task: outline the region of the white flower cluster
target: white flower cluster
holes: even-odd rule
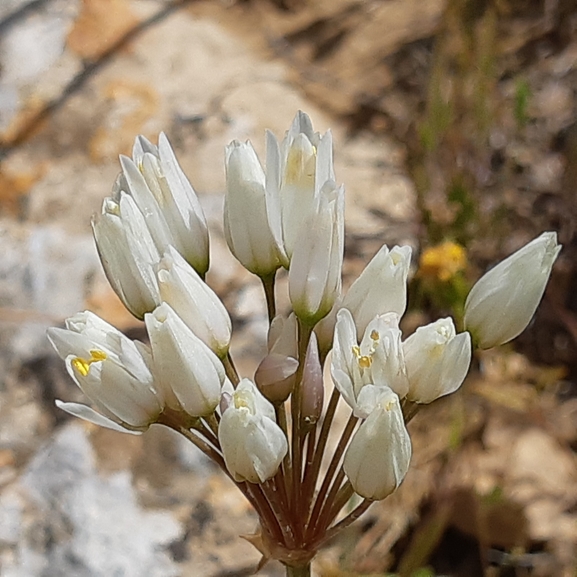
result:
[[[473,343],[484,349],[513,339],[527,326],[542,296],[559,249],[555,233],[545,233],[490,271],[472,289],[465,305],[465,332],[458,333],[450,317],[422,327],[404,341],[398,324],[406,308],[411,248],[383,246],[344,295],[340,295],[344,244],[344,188],[335,183],[331,132],[315,134],[308,116],[300,111],[282,142],[268,132],[265,171],[250,143],[232,142],[225,150],[227,185],[223,224],[228,246],[240,263],[264,281],[270,311],[269,351],[255,373],[254,382],[237,376],[230,354],[231,320],[223,304],[203,278],[209,267],[207,223],[195,192],[183,173],[165,136],[161,133],[158,148],[142,137],[136,139],[132,159],[121,157],[122,172],[93,225],[97,247],[109,281],[130,312],[145,322],[150,344],[133,341],[90,312],[79,313],[66,321],[66,328],[49,329],[49,338],[92,406],[58,402],[60,407],[72,414],[113,429],[138,433],[157,422],[201,436],[208,454],[221,461],[236,483],[264,484],[278,473],[293,477],[283,490],[291,492],[279,507],[297,503],[298,490],[303,490],[305,537],[322,526],[322,515],[336,512],[320,503],[317,519],[309,518],[320,458],[303,462],[304,440],[323,417],[322,366],[330,349],[330,373],[338,394],[351,408],[352,427],[340,450],[344,475],[356,493],[369,500],[383,499],[399,486],[409,467],[412,449],[406,426],[406,408],[431,402],[458,389],[469,371]],[[280,267],[288,269],[291,312],[285,316],[274,314],[274,275]],[[320,452],[325,447],[325,428],[314,442]],[[285,402],[290,400],[290,417],[287,421]]]

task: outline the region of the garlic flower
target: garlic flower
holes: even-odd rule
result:
[[[541,235],[498,264],[477,281],[466,299],[464,320],[466,329],[472,334],[475,344],[483,350],[508,342],[520,334],[530,322],[544,293],[554,263],[561,249],[555,232],[546,232]]]
[[[446,318],[417,329],[410,337],[403,342],[403,349],[409,380],[409,390],[406,398],[417,403],[429,403],[438,398],[456,391],[461,385],[469,369],[471,358],[471,339],[468,332],[464,332],[457,335],[453,322],[450,318]]]
[[[401,342],[401,332],[398,326],[398,316],[394,313],[376,316],[368,325],[359,345],[356,330],[352,315],[348,309],[342,309],[338,312],[331,363],[331,372],[335,385],[345,400],[353,409],[356,416],[365,418],[368,414],[359,403],[359,397],[364,387],[369,384],[378,387],[389,387],[401,398],[405,397],[409,388],[409,384]]]
[[[66,329],[52,328],[48,330],[48,338],[61,358],[65,360],[67,369],[71,377],[98,410],[79,404],[57,402],[58,406],[71,414],[105,427],[125,432],[143,431],[156,420],[163,408],[163,399],[157,390],[151,369],[151,358],[149,349],[141,343],[129,339],[116,329],[91,312],[87,311],[66,319]]]
[[[287,440],[282,430],[276,423],[273,405],[260,393],[255,385],[249,379],[243,379],[234,392],[229,406],[223,412],[218,432],[218,437],[228,471],[236,481],[247,481],[251,483],[261,483],[274,476],[287,452],[288,448]]]
[[[374,407],[354,435],[347,449],[344,460],[344,470],[356,493],[368,500],[381,500],[388,496],[400,485],[408,470],[412,452],[410,438],[406,428],[398,397],[391,389],[384,387],[376,392],[377,397],[372,403]]]

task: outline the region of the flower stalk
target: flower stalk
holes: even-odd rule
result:
[[[310,577],[311,573],[311,567],[310,563],[306,564],[307,565],[296,567],[286,566],[286,573],[287,577]]]

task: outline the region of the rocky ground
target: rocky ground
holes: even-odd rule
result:
[[[91,236],[90,221],[119,172],[118,153],[129,154],[135,134],[144,134],[154,141],[165,130],[200,197],[211,226],[212,262],[209,281],[231,310],[236,331],[233,350],[242,374],[250,376],[265,345],[266,315],[259,284],[228,255],[221,224],[224,185],[223,146],[233,139],[250,139],[262,155],[266,127],[281,137],[298,108],[309,113],[317,130],[333,129],[337,178],[347,189],[347,281],[382,244],[409,243],[416,249],[434,241],[436,231],[424,224],[426,211],[469,245],[472,275],[543,230],[557,230],[565,248],[536,324],[522,340],[519,350],[491,351],[481,356],[462,392],[421,412],[410,426],[415,445],[414,465],[400,491],[387,501],[373,505],[366,517],[320,555],[314,569],[319,576],[380,575],[390,569],[406,575],[424,565],[435,568],[429,575],[574,575],[577,568],[577,297],[575,200],[577,53],[575,8],[568,2],[530,2],[464,3],[435,0],[298,0],[219,2],[144,0],[2,0],[0,14],[0,576],[191,576],[206,577],[250,575],[260,556],[240,535],[253,532],[257,521],[234,487],[198,453],[159,427],[136,439],[73,421],[54,407],[54,399],[81,399],[46,340],[45,329],[88,307],[135,338],[143,335],[142,326],[126,313],[105,281]],[[459,229],[434,196],[458,173],[474,190],[478,216]],[[440,127],[434,87],[457,103]],[[282,566],[270,562],[259,575],[283,575]],[[415,320],[440,312],[429,307],[413,311]],[[424,147],[424,133],[441,144]],[[461,58],[472,37],[471,58]]]

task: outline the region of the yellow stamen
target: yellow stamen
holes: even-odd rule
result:
[[[361,355],[361,351],[359,346],[356,345],[352,347],[352,351],[356,358],[360,368],[363,369],[369,368],[373,362],[372,355]]]
[[[358,359],[358,363],[361,368],[365,369],[370,367],[372,363],[372,357],[370,356],[360,356]]]
[[[85,359],[78,357],[72,359],[71,363],[74,368],[84,377],[88,375],[91,363],[107,360],[107,356],[105,352],[100,350],[90,350],[91,359]]]

